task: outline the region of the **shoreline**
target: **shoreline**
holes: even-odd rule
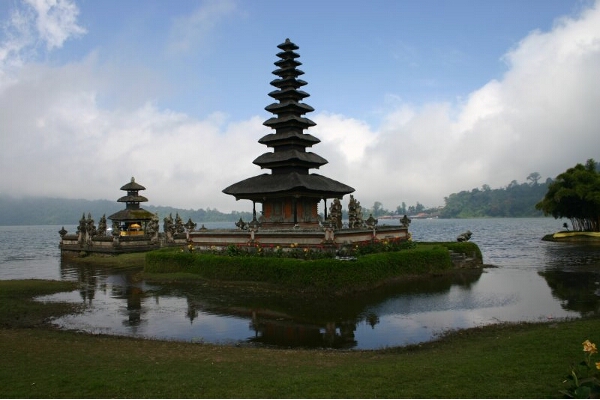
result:
[[[569,231],[561,231],[551,234],[543,235],[545,236],[541,239],[545,241],[558,242],[581,242],[596,243],[600,244],[600,232],[591,232]]]
[[[444,332],[434,340],[417,344],[369,350],[341,350],[242,346],[148,339],[60,330],[47,324],[47,318],[74,309],[54,304],[37,303],[32,300],[36,295],[64,289],[65,282],[34,281],[0,281],[0,297],[8,300],[0,308],[0,349],[5,367],[0,372],[0,380],[12,383],[6,386],[4,395],[8,398],[94,398],[99,397],[210,398],[331,398],[335,397],[358,398],[384,397],[405,398],[482,398],[557,397],[564,388],[570,362],[582,361],[581,343],[588,339],[598,344],[600,338],[597,334],[600,320],[594,317],[537,322],[502,323]],[[21,325],[22,316],[36,314],[29,325]],[[540,355],[540,342],[549,350]],[[428,376],[431,384],[423,385],[423,376]],[[18,313],[13,307],[21,303]]]

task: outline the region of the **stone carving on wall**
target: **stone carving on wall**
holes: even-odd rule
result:
[[[353,195],[350,195],[350,198],[348,206],[349,228],[353,229],[356,228],[360,228],[364,226],[364,223],[362,213],[362,208],[359,201],[355,199]]]
[[[333,226],[334,229],[342,229],[342,207],[341,203],[339,199],[335,198],[332,203],[330,207],[328,219],[329,223]]]
[[[245,230],[248,229],[248,224],[242,220],[241,216],[239,220],[239,221],[235,223],[236,227],[241,230]]]
[[[83,213],[82,217],[79,221],[79,224],[77,228],[76,234],[78,235],[78,243],[82,245],[85,239],[86,229],[87,226],[86,223],[85,213]]]
[[[185,225],[184,225],[188,232],[194,230],[196,228],[197,224],[192,221],[190,217]]]
[[[406,216],[408,215],[404,215],[400,220],[401,225],[406,228],[408,228],[411,222],[411,219]]]
[[[104,213],[103,215],[100,219],[98,224],[97,235],[102,236],[106,236],[107,228],[107,221]]]
[[[378,219],[375,219],[372,214],[370,214],[368,219],[365,221],[366,225],[369,229],[375,229],[375,228],[378,223]]]
[[[177,234],[184,233],[185,233],[185,227],[182,219],[177,212],[174,224],[174,233],[179,233]]]
[[[112,234],[113,238],[117,238],[120,236],[121,232],[120,225],[118,221],[112,221]]]
[[[170,243],[174,242],[175,224],[174,225],[172,214],[169,214],[169,216],[164,218],[163,221],[163,230],[165,234],[166,242]]]
[[[153,244],[154,243],[158,242],[159,232],[159,220],[158,213],[155,213],[154,217],[149,221],[146,227],[146,234],[151,236],[151,240]]]

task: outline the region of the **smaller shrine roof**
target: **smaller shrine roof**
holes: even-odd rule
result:
[[[130,182],[121,187],[120,190],[129,191],[134,191],[145,190],[147,189],[143,186],[135,182],[135,178],[133,177],[132,177]]]
[[[107,218],[114,221],[139,221],[152,220],[155,216],[155,214],[141,208],[136,209],[125,209],[117,212],[111,215]]]
[[[128,196],[124,196],[118,199],[117,202],[146,202],[149,200],[145,197],[140,195],[135,196],[131,195],[126,195]]]

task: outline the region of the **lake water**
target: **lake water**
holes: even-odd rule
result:
[[[38,226],[0,227],[0,279],[25,279],[34,278],[78,281],[80,286],[76,291],[41,297],[39,301],[65,301],[83,304],[84,312],[53,320],[60,327],[90,332],[152,338],[229,344],[369,349],[418,343],[431,340],[446,331],[508,321],[546,321],[597,314],[600,308],[600,245],[591,245],[544,242],[540,240],[544,234],[561,230],[563,221],[543,218],[519,219],[414,220],[409,229],[415,241],[454,241],[457,235],[467,230],[473,233],[472,240],[480,246],[486,263],[497,267],[450,277],[430,278],[399,285],[374,293],[367,293],[341,299],[321,298],[295,298],[281,294],[265,294],[241,287],[229,289],[214,288],[206,284],[152,285],[140,280],[135,270],[115,273],[106,269],[62,263],[58,247],[60,226]],[[76,226],[64,226],[73,233]],[[210,228],[220,224],[205,224]]]

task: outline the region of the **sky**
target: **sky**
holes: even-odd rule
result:
[[[278,47],[287,38],[298,45],[305,90],[311,95],[303,101],[316,110],[306,116],[318,124],[306,131],[322,140],[310,150],[330,161],[314,172],[355,187],[354,195],[366,209],[377,201],[393,211],[399,204],[441,207],[449,194],[489,185],[493,189],[505,187],[514,180],[523,183],[535,171],[544,181],[589,158],[600,159],[600,0],[403,0],[282,2],[273,0],[142,0],[4,0],[0,2],[0,196],[36,196],[115,200],[124,194],[118,189],[135,176],[150,204],[182,208],[250,211],[253,204],[221,193],[228,185],[267,172],[251,162],[269,149],[257,141],[272,130],[261,124],[272,116],[263,109],[274,101],[269,96]]]

